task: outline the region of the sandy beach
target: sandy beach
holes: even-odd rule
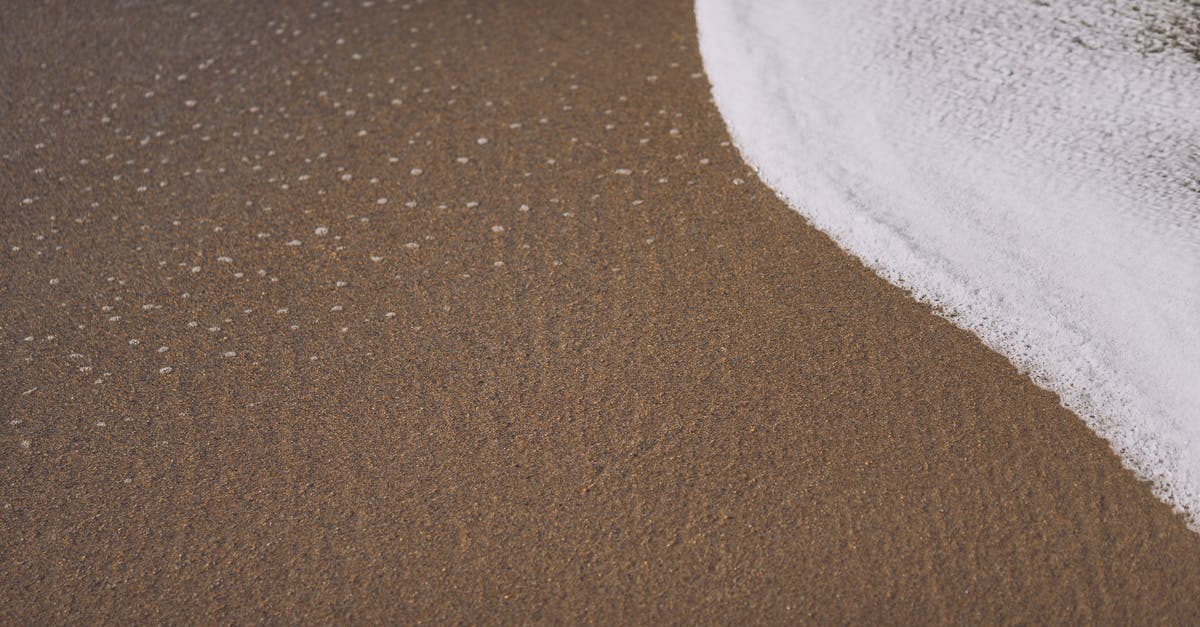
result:
[[[0,474],[0,622],[7,624],[156,622],[535,623],[1033,622],[1190,623],[1200,616],[1200,540],[1084,423],[997,353],[874,274],[791,210],[745,166],[709,96],[690,2],[302,2],[72,3],[17,2],[0,20]]]

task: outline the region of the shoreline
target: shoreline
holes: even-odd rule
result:
[[[251,620],[389,622],[779,622],[792,620],[971,621],[1181,621],[1200,614],[1200,540],[1086,425],[997,354],[878,277],[793,212],[754,176],[731,145],[702,73],[691,3],[514,2],[502,8],[413,2],[321,6],[169,8],[15,9],[10,43],[0,50],[0,74],[13,77],[0,162],[3,244],[0,256],[0,345],[5,346],[0,454],[0,586],[3,622]]]

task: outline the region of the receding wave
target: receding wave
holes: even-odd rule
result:
[[[1198,4],[1184,0],[979,0],[912,2],[889,0],[698,0],[696,8],[702,53],[716,101],[742,154],[791,205],[884,277],[908,289],[1007,357],[1086,420],[1166,500],[1196,523],[1200,518],[1200,68]]]

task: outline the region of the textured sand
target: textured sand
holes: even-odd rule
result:
[[[371,3],[17,3],[0,18],[0,413],[0,623],[31,622],[778,622],[798,620],[1187,622],[1200,617],[1200,539],[1123,468],[1104,442],[999,356],[870,273],[786,207],[743,166],[707,96],[689,2],[387,2]]]

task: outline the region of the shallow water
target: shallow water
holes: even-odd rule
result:
[[[1164,498],[1196,521],[1200,510],[1200,65],[1197,58],[1198,4],[1182,2],[972,0],[952,3],[849,0],[698,0],[696,7],[702,53],[717,103],[744,157],[792,206],[886,278],[904,287],[980,337],[1080,414]]]

